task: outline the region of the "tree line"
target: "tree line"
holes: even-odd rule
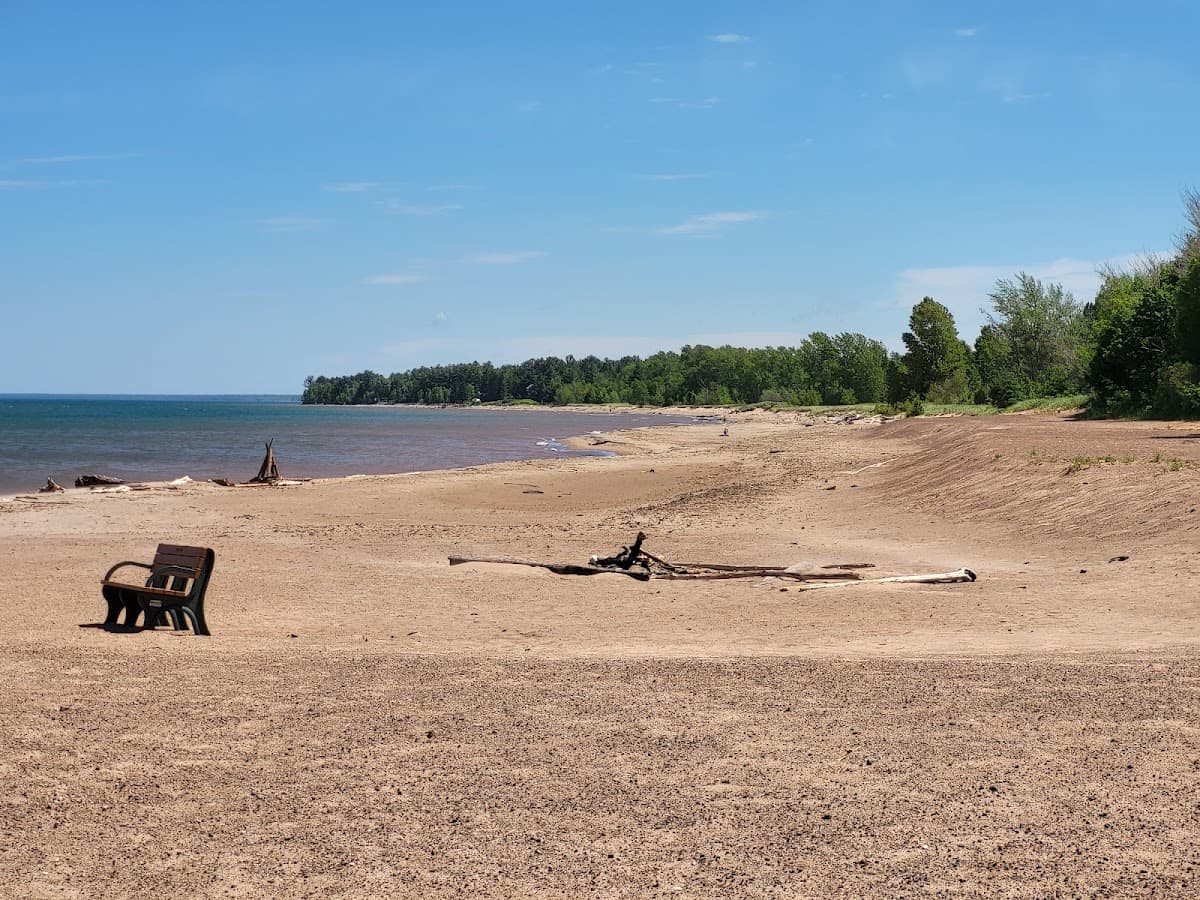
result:
[[[1185,194],[1187,228],[1171,258],[1146,258],[1125,269],[1107,268],[1095,299],[1081,303],[1059,284],[1045,283],[1023,272],[996,282],[984,308],[986,323],[972,345],[961,339],[949,308],[930,296],[913,306],[900,354],[861,334],[815,332],[793,347],[744,348],[695,345],[642,358],[546,357],[501,366],[478,362],[416,368],[387,376],[370,371],[346,376],[311,376],[305,381],[302,403],[313,404],[528,402],[555,404],[713,405],[767,403],[806,405],[886,403],[916,410],[924,403],[987,403],[1002,407],[1027,399],[1089,393],[1091,409],[1099,414],[1181,416],[1200,415],[1200,192]]]

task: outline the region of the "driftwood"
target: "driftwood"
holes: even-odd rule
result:
[[[248,484],[272,484],[281,480],[280,474],[277,467],[273,452],[273,439],[266,442],[266,452],[258,473],[255,477],[249,480]]]
[[[55,482],[52,478],[48,478],[45,486],[39,489],[38,493],[53,493],[64,492],[65,490],[62,486]]]
[[[611,574],[626,575],[642,582],[657,578],[668,580],[719,580],[753,578],[774,578],[803,582],[821,582],[799,588],[800,590],[870,583],[944,583],[976,581],[976,574],[967,568],[928,575],[911,575],[866,579],[855,570],[875,567],[873,563],[849,563],[823,566],[820,571],[782,566],[679,563],[670,563],[642,549],[646,535],[639,531],[633,543],[612,556],[603,558],[593,555],[587,565],[548,563],[505,557],[449,557],[450,566],[473,562],[527,566],[546,569],[560,575],[584,575]]]
[[[91,487],[101,485],[121,485],[125,484],[125,480],[111,476],[91,474],[85,474],[77,477],[75,481],[75,487]]]
[[[966,567],[948,572],[920,575],[909,575],[888,577],[855,581],[831,582],[804,587],[800,590],[809,590],[821,588],[829,588],[859,584],[902,583],[913,583],[928,584],[974,582],[977,578],[976,573]]]
[[[657,576],[668,580],[720,580],[769,577],[808,582],[808,581],[861,580],[862,576],[852,572],[794,572],[774,567],[763,568],[745,567],[737,571],[729,571],[712,573],[668,572]]]
[[[232,487],[236,486],[236,483],[224,477],[210,479],[211,482],[225,487]]]
[[[649,581],[650,573],[641,570],[633,571],[611,568],[603,568],[587,565],[544,563],[505,557],[485,557],[479,558],[451,556],[448,561],[451,566],[469,563],[482,563],[519,565],[546,569],[556,574],[567,575],[583,575],[612,574],[625,575],[641,581]]]
[[[600,558],[593,557],[592,562],[595,566],[603,568],[618,568],[622,570],[629,570],[635,563],[639,563],[639,556],[643,553],[641,546],[645,539],[645,534],[639,530],[632,545],[626,547],[622,547],[621,551],[612,557]],[[645,567],[645,563],[640,564]]]

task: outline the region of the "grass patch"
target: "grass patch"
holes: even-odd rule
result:
[[[1041,398],[1034,398],[1018,401],[1008,406],[1003,408],[1002,412],[1022,412],[1034,410],[1055,411],[1063,411],[1081,409],[1086,409],[1089,399],[1088,395],[1080,394]]]

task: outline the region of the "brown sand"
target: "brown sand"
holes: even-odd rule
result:
[[[610,896],[1195,895],[1200,841],[1200,426],[1156,423],[1088,423],[1041,415],[808,426],[790,415],[738,415],[724,438],[720,424],[615,434],[624,455],[249,489],[203,485],[125,494],[76,493],[0,505],[0,895],[17,897],[336,896]],[[669,559],[735,563],[876,562],[879,575],[973,567],[976,584],[863,586],[803,592],[773,580],[643,584],[612,575],[575,579],[519,567],[446,565],[448,554],[507,555],[576,563],[626,544],[642,529],[649,549]],[[214,546],[218,562],[208,599],[213,638],[79,628],[103,618],[98,578],[113,561],[148,558],[158,541]]]

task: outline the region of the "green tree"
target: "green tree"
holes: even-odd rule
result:
[[[1083,385],[1083,368],[1080,355],[1086,337],[1083,307],[1057,283],[1046,284],[1022,271],[1015,280],[999,279],[989,296],[994,310],[986,313],[989,322],[1008,345],[1012,368],[1024,381],[1033,395],[1044,396],[1077,389]]]
[[[1176,358],[1176,269],[1168,263],[1157,268],[1128,273],[1111,272],[1106,277],[1095,299],[1088,368],[1088,380],[1099,408],[1130,411],[1147,408],[1155,394],[1161,370]]]
[[[902,361],[907,371],[907,387],[909,392],[924,399],[932,392],[938,397],[938,402],[960,402],[970,399],[966,371],[966,347],[959,338],[952,314],[945,306],[930,297],[926,297],[912,309],[909,322],[910,331],[904,333],[902,339],[907,349]]]
[[[1183,359],[1194,365],[1200,365],[1200,254],[1189,262],[1178,285],[1175,296],[1175,331],[1178,348]]]

